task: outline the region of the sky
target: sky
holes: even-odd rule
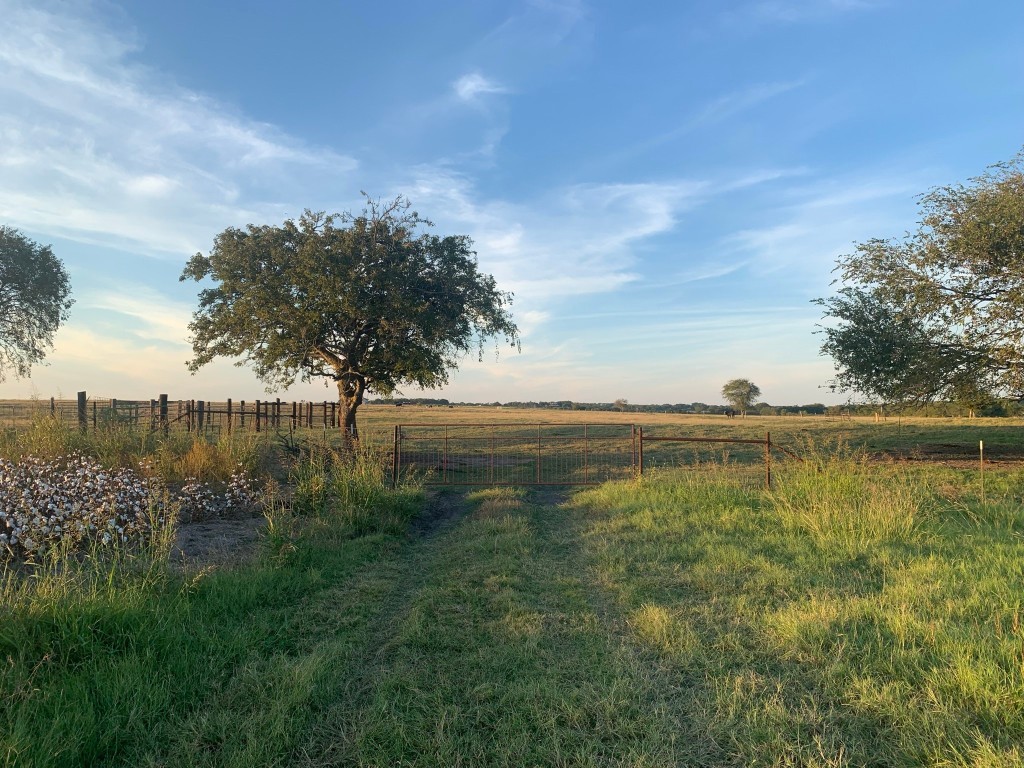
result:
[[[393,0],[389,3],[291,2],[0,0],[0,221],[51,247],[69,271],[75,303],[44,364],[27,379],[0,382],[2,398],[91,396],[130,399],[255,399],[266,394],[251,370],[225,359],[189,374],[189,324],[200,286],[177,280],[190,255],[208,250],[224,228],[281,223],[308,210],[360,212],[363,192],[379,200],[404,194],[439,233],[471,236],[482,270],[512,293],[523,348],[465,360],[442,390],[402,393],[475,402],[546,400],[649,403],[721,403],[721,386],[733,377],[753,380],[769,404],[842,403],[849,395],[828,390],[834,366],[819,354],[821,310],[812,300],[832,294],[835,259],[870,237],[900,237],[917,225],[916,197],[934,186],[967,180],[1024,147],[1024,4],[1017,0],[696,0],[612,2],[577,0]],[[331,399],[337,394],[321,380],[276,393],[288,399]]]

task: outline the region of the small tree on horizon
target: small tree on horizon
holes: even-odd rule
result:
[[[761,389],[747,379],[734,379],[727,382],[722,389],[722,394],[731,407],[745,416],[748,409],[750,409],[761,394]]]

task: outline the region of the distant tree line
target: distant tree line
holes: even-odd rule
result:
[[[838,416],[898,416],[965,417],[972,415],[980,417],[1024,416],[1024,403],[1009,399],[992,401],[983,408],[973,409],[959,401],[937,401],[915,404],[858,403],[854,404],[828,405],[820,403],[785,405],[773,405],[766,402],[757,402],[748,411],[748,415],[767,416],[815,416],[819,415]],[[370,401],[374,405],[452,407],[497,407],[528,410],[533,409],[602,412],[623,412],[621,404],[613,402],[545,401],[471,402],[453,401],[443,398],[387,398]],[[726,415],[731,405],[695,402],[691,403],[638,404],[629,402],[624,411],[634,413],[661,413],[707,415]]]

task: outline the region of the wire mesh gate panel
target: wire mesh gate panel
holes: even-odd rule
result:
[[[394,455],[394,482],[414,479],[428,485],[587,485],[632,477],[636,470],[639,447],[636,430],[632,425],[498,424],[477,424],[473,425],[400,425],[395,428]]]

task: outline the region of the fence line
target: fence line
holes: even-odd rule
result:
[[[745,465],[763,464],[764,485],[770,489],[772,481],[771,453],[775,450],[791,453],[772,443],[770,432],[762,439],[652,435],[636,425],[522,424],[405,424],[395,426],[392,462],[392,483],[412,475],[426,485],[592,485],[610,480],[641,476],[653,465],[685,466],[677,451],[661,455],[662,462],[650,459],[649,452],[656,444],[728,444],[757,447],[760,457]]]
[[[258,431],[320,427],[339,430],[343,426],[337,401],[283,401],[279,398],[270,399],[209,401],[199,400],[171,400],[165,393],[152,400],[126,400],[114,398],[89,398],[86,391],[81,391],[74,400],[51,398],[47,400],[21,401],[0,403],[0,424],[12,428],[30,425],[34,419],[48,415],[66,423],[75,424],[84,431],[123,426],[168,431],[173,429],[202,433],[213,431],[231,432],[237,429]]]

